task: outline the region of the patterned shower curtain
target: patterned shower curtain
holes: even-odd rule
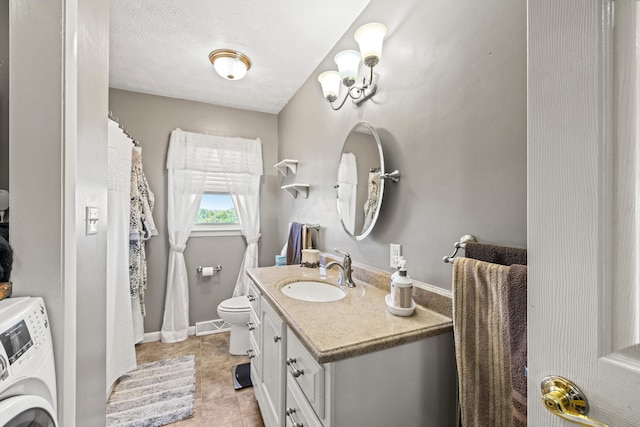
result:
[[[143,321],[146,311],[144,297],[147,286],[147,269],[145,241],[158,234],[152,215],[155,201],[154,195],[150,189],[142,167],[141,147],[134,147],[132,154],[130,189],[131,194],[130,203],[129,234],[129,263],[130,293],[132,300],[132,305],[134,333],[136,343],[142,342],[144,336]]]

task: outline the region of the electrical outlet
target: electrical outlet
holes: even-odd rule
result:
[[[399,244],[392,244],[394,243],[390,244],[390,267],[395,268],[399,267],[399,258],[402,254],[401,249],[401,245]]]

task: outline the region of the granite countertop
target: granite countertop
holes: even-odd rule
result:
[[[337,285],[339,273],[334,269],[327,271],[325,276],[321,276],[321,268],[306,268],[296,265],[256,268],[250,269],[246,272],[269,302],[319,363],[332,362],[396,346],[452,331],[451,300],[449,291],[432,289],[427,285],[420,282],[414,283],[414,299],[417,303],[414,315],[407,317],[394,316],[387,309],[385,297],[389,292],[389,273],[354,263],[353,277],[357,286],[353,288],[340,287],[347,292],[346,298],[331,302],[308,302],[287,297],[280,290],[285,284],[300,280],[325,281]]]

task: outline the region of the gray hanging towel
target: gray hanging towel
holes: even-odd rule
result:
[[[302,238],[303,224],[292,222],[289,231],[287,250],[286,257],[287,255],[287,264],[289,265],[300,264],[301,262]]]
[[[465,245],[465,257],[487,262],[508,266],[514,264],[527,265],[527,250],[522,248],[510,247],[470,242]]]

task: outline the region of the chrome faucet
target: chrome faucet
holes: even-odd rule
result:
[[[334,266],[339,267],[341,273],[338,282],[339,285],[344,285],[350,288],[354,288],[356,285],[353,280],[351,275],[353,270],[352,271],[351,264],[352,260],[349,254],[338,249],[334,249],[334,251],[343,255],[344,255],[343,262],[341,265],[339,262],[333,261],[326,264],[325,268],[329,269]]]

